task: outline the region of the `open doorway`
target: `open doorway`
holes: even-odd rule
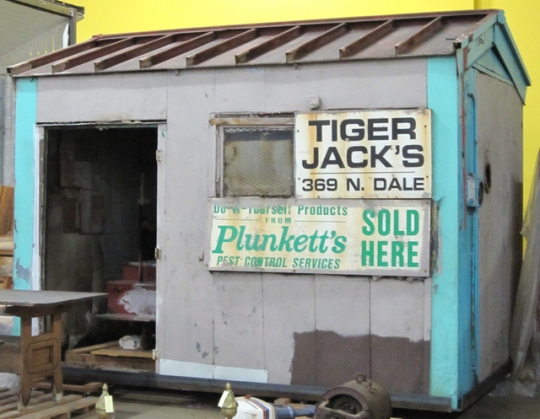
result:
[[[155,320],[155,287],[156,275],[154,255],[156,244],[157,184],[157,127],[55,127],[46,129],[44,172],[45,177],[43,225],[42,288],[46,290],[108,292],[110,297],[97,303],[74,307],[65,322],[65,347],[71,348],[117,340],[126,335],[148,335],[148,324],[132,321],[133,315],[139,314]],[[135,299],[121,298],[133,289],[139,293]],[[100,319],[96,314],[117,314],[115,319]],[[153,345],[146,340],[145,346]]]

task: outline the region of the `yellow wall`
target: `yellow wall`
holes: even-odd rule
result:
[[[220,25],[314,19],[418,12],[494,8],[505,10],[508,23],[533,82],[540,80],[540,55],[538,51],[540,36],[540,26],[536,17],[540,15],[540,0],[387,0],[381,1],[355,0],[207,0],[203,1],[183,0],[138,0],[74,0],[73,2],[86,8],[85,19],[78,24],[78,42],[83,41],[97,34],[105,34]],[[524,196],[528,198],[534,163],[540,144],[540,125],[535,124],[535,115],[540,115],[540,89],[529,88],[525,110],[524,133]]]
[[[79,25],[78,41],[82,41],[96,34],[144,31],[160,29],[175,29],[180,28],[266,22],[270,22],[384,14],[417,12],[439,10],[462,10],[474,8],[474,0],[385,0],[381,1],[363,0],[183,0],[74,0],[73,3],[86,7],[85,18]]]

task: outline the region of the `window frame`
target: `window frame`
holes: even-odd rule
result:
[[[221,198],[228,198],[232,199],[239,198],[267,198],[267,196],[260,195],[238,196],[230,196],[228,197],[224,195],[224,173],[225,169],[224,165],[225,139],[225,128],[245,128],[262,129],[266,128],[271,129],[282,129],[284,128],[292,130],[292,157],[293,166],[291,169],[293,178],[292,181],[292,190],[290,196],[268,196],[268,198],[294,198],[296,194],[294,178],[295,166],[295,162],[294,158],[295,146],[294,136],[295,122],[294,114],[264,115],[257,116],[255,115],[215,115],[210,118],[210,124],[215,126],[216,146],[215,179],[215,196]]]

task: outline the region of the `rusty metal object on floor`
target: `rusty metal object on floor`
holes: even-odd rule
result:
[[[338,387],[333,388],[324,394],[323,399],[318,405],[316,410],[315,419],[390,419],[392,412],[390,397],[384,388],[377,383],[369,379],[364,374],[357,374],[355,379]]]

